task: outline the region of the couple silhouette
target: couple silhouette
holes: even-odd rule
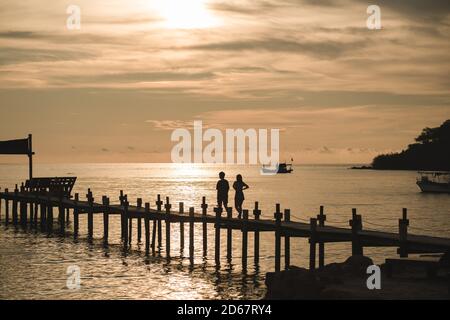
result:
[[[230,189],[229,182],[225,178],[225,172],[220,172],[219,176],[220,180],[218,181],[216,189],[217,189],[217,195],[218,207],[222,208],[226,210],[228,207],[228,194]],[[249,187],[243,180],[242,175],[238,174],[236,180],[233,184],[233,188],[235,191],[235,208],[239,214],[238,216],[239,220],[242,216],[242,206],[245,199],[244,192],[242,191],[249,189]]]

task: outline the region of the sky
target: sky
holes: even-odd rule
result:
[[[194,120],[202,120],[206,127],[224,130],[228,128],[280,128],[281,160],[293,157],[296,163],[369,163],[376,154],[402,150],[426,127],[438,126],[450,117],[450,2],[446,0],[379,0],[374,3],[360,0],[121,0],[38,0],[0,1],[0,140],[23,138],[29,133],[33,133],[36,162],[171,162],[170,152],[174,144],[170,139],[173,129],[192,127]],[[376,3],[381,9],[381,30],[369,30],[365,24],[368,18],[367,7]],[[77,5],[81,11],[80,29],[67,28],[69,5]],[[0,162],[27,161],[20,157],[0,156]]]

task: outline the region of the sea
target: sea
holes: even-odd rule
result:
[[[241,262],[241,231],[233,231],[233,261],[227,262],[225,231],[222,232],[221,264],[219,268],[214,262],[214,227],[209,227],[209,249],[207,257],[203,257],[201,224],[194,227],[195,259],[192,266],[188,257],[189,252],[180,248],[179,224],[172,224],[171,260],[166,259],[165,246],[154,256],[146,256],[144,244],[138,242],[135,234],[129,250],[124,250],[120,238],[120,222],[117,216],[111,217],[109,246],[102,245],[103,226],[101,214],[94,218],[94,241],[87,240],[87,222],[85,216],[80,217],[80,234],[77,240],[71,236],[73,225],[69,224],[67,236],[49,235],[38,231],[4,226],[4,201],[2,201],[0,236],[0,299],[79,299],[86,300],[111,299],[190,300],[209,299],[255,300],[263,298],[266,292],[265,280],[267,272],[274,271],[275,240],[272,233],[261,233],[261,258],[258,266],[253,263],[253,234],[249,235],[248,269],[243,273]],[[398,232],[398,223],[403,208],[407,208],[410,221],[409,233],[450,237],[450,194],[422,194],[416,184],[417,173],[412,171],[349,170],[350,165],[295,165],[293,173],[269,176],[261,174],[259,166],[192,164],[144,164],[140,163],[98,164],[36,164],[34,176],[39,177],[77,176],[74,192],[84,198],[89,187],[99,202],[104,194],[110,197],[112,203],[118,203],[121,189],[133,205],[138,197],[155,207],[156,196],[168,197],[174,208],[178,208],[178,202],[184,202],[185,208],[193,207],[200,213],[202,197],[206,197],[211,215],[216,202],[216,186],[219,172],[224,171],[231,185],[239,173],[250,187],[245,193],[244,209],[250,209],[250,216],[257,200],[264,219],[273,219],[276,203],[291,211],[291,220],[306,221],[318,215],[320,206],[324,206],[328,225],[348,227],[353,207],[362,215],[364,229]],[[27,179],[27,166],[22,164],[0,164],[0,189],[11,189]],[[309,263],[309,247],[307,239],[293,238],[291,242],[291,265],[307,267]],[[325,245],[325,263],[344,262],[351,254],[350,242]],[[388,257],[396,255],[396,248],[365,248],[364,254],[381,264]],[[79,270],[80,285],[73,287],[73,270]],[[235,196],[230,190],[230,205]],[[188,244],[188,233],[186,228],[186,244]]]

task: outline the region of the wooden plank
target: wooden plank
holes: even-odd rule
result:
[[[202,200],[202,206],[201,204],[202,211],[202,215],[203,221],[202,221],[203,241],[203,257],[206,258],[207,256],[207,241],[208,243],[207,224],[206,220],[207,214],[208,205],[206,202],[206,197],[203,197]]]
[[[310,244],[310,268],[309,266],[310,271],[314,271],[316,268],[316,251],[317,235],[316,233],[317,229],[317,219],[311,219],[310,222],[311,234],[309,242]]]
[[[230,225],[228,225],[227,230],[227,261],[230,262],[231,262],[232,258],[232,232],[233,230]],[[226,209],[227,213],[227,219],[232,219],[232,209],[231,207],[227,207]]]
[[[249,211],[247,210],[243,210],[243,214],[242,235],[242,268],[245,272],[247,270],[248,250],[248,227]]]
[[[280,204],[276,204],[276,211],[274,214],[276,228],[275,233],[275,272],[280,272],[281,270],[281,237],[282,231],[281,226],[281,222],[283,215],[280,208]]]
[[[145,230],[145,247],[146,255],[149,255],[150,249],[150,208],[150,204],[149,203],[145,203],[145,216],[144,220]]]
[[[407,258],[408,256],[408,231],[409,221],[407,217],[407,209],[403,208],[402,218],[399,221],[399,242],[400,248],[399,246],[400,257],[403,258]]]
[[[124,207],[123,214],[123,232],[124,230],[123,245],[125,250],[128,249],[128,208],[129,204],[127,200],[126,199],[123,203],[123,209]]]
[[[160,251],[162,246],[162,218],[159,218],[157,221],[157,227],[158,245],[158,251]],[[160,213],[162,212],[162,207],[163,203],[161,200],[161,196],[159,195],[157,195],[157,203],[156,201],[157,208],[157,212]]]
[[[4,198],[5,202],[5,226],[8,226],[9,224],[9,200],[7,196],[8,196],[9,191],[6,187],[5,192],[6,195],[8,195]]]
[[[221,217],[222,211],[223,209],[219,207],[215,207],[214,210],[216,214],[215,227],[215,258],[216,266],[220,266],[220,235]]]
[[[79,210],[77,204],[79,200],[79,194],[77,193],[75,194],[74,209],[73,213],[74,215],[74,237],[75,239],[78,237],[79,231],[79,213],[78,215]]]
[[[179,226],[180,230],[180,254],[183,255],[184,247],[185,244],[184,243],[185,238],[184,231],[184,223],[185,222],[181,221]],[[180,215],[184,215],[184,204],[185,203],[181,202],[179,204],[179,213]]]
[[[194,208],[190,208],[189,211],[189,215],[191,219],[189,223],[189,256],[191,264],[194,264],[194,221],[193,217],[194,213]]]
[[[139,217],[137,221],[137,242],[140,243],[141,243],[142,235],[142,217]],[[142,205],[143,201],[142,198],[138,198],[137,201],[137,208],[139,211],[142,207]]]
[[[110,200],[108,197],[104,196],[103,195],[102,202],[105,208],[104,211],[103,216],[104,234],[103,238],[104,242],[104,244],[108,244],[109,236],[109,208]]]
[[[172,204],[171,206],[169,197],[166,197],[166,202],[165,206],[166,212],[166,219],[165,217],[166,225],[166,229],[165,227],[166,235],[166,254],[167,258],[170,258],[171,250],[171,210]]]
[[[256,227],[254,235],[254,262],[255,266],[259,266],[260,256],[260,229]],[[259,210],[259,202],[255,202],[255,207],[253,211],[255,221],[256,221],[260,220],[261,212],[261,210]]]
[[[319,240],[319,268],[323,268],[325,265],[325,245],[324,241]],[[324,206],[320,206],[320,211],[318,216],[317,217],[319,227],[323,227],[325,226],[326,216],[324,213]]]
[[[287,235],[285,235],[285,268],[287,271],[290,267],[290,237]],[[291,212],[289,209],[285,209],[284,216],[285,222],[290,222],[291,216]]]

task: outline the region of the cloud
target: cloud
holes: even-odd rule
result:
[[[172,131],[178,129],[186,128],[189,129],[193,127],[193,121],[172,120],[146,120],[145,123],[151,124],[155,129],[160,130],[167,130]]]
[[[19,39],[29,39],[36,38],[35,35],[35,33],[31,31],[2,31],[4,32],[0,32],[0,38]]]
[[[72,61],[81,60],[95,57],[95,55],[91,53],[83,51],[75,50],[44,49],[37,49],[14,47],[2,47],[0,51],[0,65],[7,65],[28,62],[39,62]]]
[[[67,75],[54,78],[57,80],[67,80],[73,83],[83,83],[95,81],[97,82],[122,83],[147,82],[176,81],[201,80],[212,79],[215,75],[211,72],[175,72],[168,71],[164,72],[131,72],[94,74],[88,75]]]
[[[276,2],[270,1],[252,0],[251,2],[247,1],[230,1],[222,2],[224,1],[209,3],[209,9],[228,13],[247,14],[256,14],[265,12],[273,10],[279,7],[279,4],[275,3]]]
[[[233,41],[228,41],[196,45],[185,48],[188,49],[202,50],[223,51],[262,51],[288,53],[301,54],[305,54],[313,56],[317,58],[336,58],[350,51],[354,51],[363,48],[370,43],[367,41],[359,41],[341,42],[332,40],[324,41],[292,40],[276,38],[266,38],[264,39],[252,39]]]
[[[394,1],[390,0],[378,0],[377,3],[382,9],[385,8],[394,10],[398,13],[409,18],[416,20],[431,22],[437,22],[446,19],[450,13],[450,2],[447,0],[397,0]]]

